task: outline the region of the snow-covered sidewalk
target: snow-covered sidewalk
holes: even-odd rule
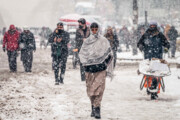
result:
[[[127,51],[129,52],[122,51],[124,52],[117,53],[117,64],[118,64],[122,66],[138,66],[141,61],[142,61],[144,57],[143,58],[143,53],[139,52],[138,53],[138,54],[133,56],[132,53],[132,51]],[[178,62],[180,58],[180,52],[177,51],[176,54],[176,58],[168,58],[168,54],[166,54],[163,56],[168,63],[172,66],[176,66],[176,65]]]
[[[86,87],[85,82],[81,82],[80,77],[80,73],[79,69],[74,70],[72,67],[71,62],[68,62],[64,83],[65,81],[65,85],[54,86],[54,77],[52,69],[51,64],[50,50],[40,50],[38,49],[34,55],[33,72],[28,74],[23,72],[22,63],[18,60],[18,73],[9,73],[7,62],[7,55],[0,50],[1,55],[0,60],[0,120],[60,120],[95,120],[89,116],[91,111],[90,102],[86,94]],[[102,103],[102,120],[162,120],[180,120],[180,90],[179,92],[180,81],[177,77],[177,73],[180,72],[176,68],[172,68],[172,75],[164,78],[166,89],[166,93],[160,93],[158,100],[152,101],[150,100],[150,96],[146,95],[145,90],[141,91],[139,89],[139,85],[143,75],[137,76],[137,68],[133,66],[126,67],[118,65],[114,73],[115,75],[113,82],[107,79],[105,92]]]

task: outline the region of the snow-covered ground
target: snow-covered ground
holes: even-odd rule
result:
[[[18,56],[18,73],[9,73],[7,58],[7,55],[0,48],[0,120],[69,120],[94,120],[90,116],[91,109],[90,108],[90,102],[87,96],[85,82],[81,82],[79,69],[72,69],[71,60],[68,60],[67,69],[64,82],[64,85],[54,86],[54,77],[51,65],[50,49],[43,50],[37,49],[34,55],[34,59],[32,73],[24,73],[23,68]],[[159,95],[159,100],[151,101],[149,96],[146,94],[145,90],[141,91],[139,90],[139,86],[143,75],[137,75],[137,66],[117,66],[115,72],[114,71],[115,76],[112,82],[108,78],[106,82],[106,87],[102,103],[102,120],[180,120],[180,92],[179,88],[180,84],[180,80],[176,77],[179,72],[176,68],[171,68],[172,72],[172,75],[164,78],[166,89],[165,93],[161,92]]]

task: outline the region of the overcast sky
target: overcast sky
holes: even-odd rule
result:
[[[57,23],[61,15],[62,15],[68,12],[72,12],[74,8],[72,6],[72,0],[63,0],[0,0],[0,17],[2,17],[4,22],[7,28],[10,24],[16,24],[14,25],[22,27],[25,26],[39,26],[37,27],[46,26],[55,27],[56,23]],[[64,9],[67,8],[68,5],[68,9]]]

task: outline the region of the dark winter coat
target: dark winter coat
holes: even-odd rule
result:
[[[146,59],[157,58],[162,59],[163,49],[163,45],[164,47],[169,49],[170,45],[165,36],[160,32],[158,30],[152,34],[152,32],[150,32],[149,28],[145,33],[140,39],[137,45],[141,51],[144,51],[144,59]]]
[[[69,33],[65,31],[64,31],[61,33],[59,33],[55,30],[50,36],[48,40],[51,45],[52,57],[57,57],[58,53],[60,52],[61,56],[63,57],[67,57],[68,55],[68,44],[70,40]],[[62,41],[59,43],[56,42],[55,44],[54,40],[55,36],[57,38],[62,38]],[[59,50],[60,47],[60,51]]]
[[[22,32],[20,35],[19,40],[19,44],[21,51],[31,51],[36,50],[36,46],[35,39],[33,33],[29,31],[30,32],[25,33],[27,32]]]
[[[168,37],[170,41],[172,41],[176,42],[177,36],[178,38],[178,33],[176,29],[174,27],[170,27],[172,28],[168,31]]]
[[[82,46],[84,37],[85,38],[88,38],[90,35],[90,28],[88,27],[86,27],[85,30],[79,29],[76,30],[76,38],[75,39],[76,43],[76,47],[74,48],[78,49],[79,52]]]
[[[33,33],[32,34],[29,30],[26,34],[26,32],[22,32],[20,35],[19,40],[19,44],[21,52],[21,60],[25,62],[26,61],[30,62],[31,63],[32,63],[33,57],[33,49],[34,51],[36,50],[36,46],[35,39]]]
[[[12,32],[9,30],[4,34],[3,43],[3,47],[4,49],[6,45],[6,49],[9,51],[13,51],[18,49],[18,45],[19,33],[18,31],[14,29],[14,32]]]

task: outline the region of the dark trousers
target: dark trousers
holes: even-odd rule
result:
[[[175,57],[176,47],[176,41],[172,41],[171,43],[170,41],[171,53],[171,57]]]
[[[85,81],[85,69],[80,62],[80,71],[81,77],[81,81]]]
[[[26,72],[31,72],[33,59],[33,51],[29,50],[31,51],[21,51],[21,60],[22,60],[25,71]]]
[[[116,65],[117,55],[117,51],[113,50],[114,60],[114,69]]]
[[[133,55],[137,55],[138,52],[137,47],[137,43],[132,43],[132,49]]]
[[[17,51],[7,51],[8,58],[9,66],[11,72],[16,72],[17,70],[17,60],[16,62],[17,55]]]
[[[53,57],[53,67],[55,78],[55,82],[59,82],[60,80],[63,81],[65,74],[66,68],[67,56],[63,57],[59,56],[60,57]],[[60,78],[61,79],[58,79],[59,75],[59,69],[61,69]]]

